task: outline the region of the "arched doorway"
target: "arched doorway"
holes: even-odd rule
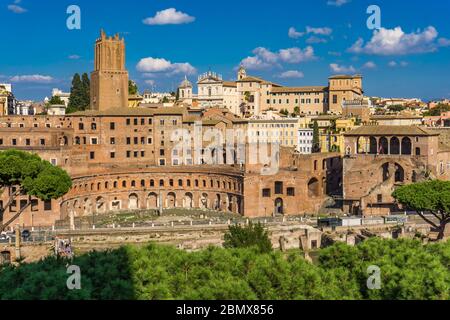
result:
[[[75,200],[73,204],[73,211],[74,217],[78,217],[79,213],[78,214],[79,209],[79,205],[78,200]]]
[[[221,198],[220,194],[217,194],[216,197],[214,208],[214,210],[221,211]]]
[[[208,194],[204,193],[203,193],[200,199],[200,208],[203,209],[207,209],[209,207]]]
[[[400,153],[400,140],[396,137],[392,137],[390,143],[390,154],[393,155],[399,155]]]
[[[381,170],[382,176],[382,180],[383,182],[387,181],[390,177],[390,173],[389,168],[390,167],[389,163],[386,163],[382,165]]]
[[[232,206],[233,202],[232,195],[228,195],[226,198],[226,207],[228,212],[233,212],[233,210]]]
[[[381,137],[379,143],[379,154],[386,155],[389,153],[389,146],[388,139],[384,137]]]
[[[133,210],[137,210],[139,207],[139,200],[137,194],[134,194],[134,193],[130,195],[128,201],[128,209]]]
[[[402,155],[411,155],[412,153],[412,143],[410,138],[406,137],[402,139]]]
[[[308,195],[311,197],[318,197],[320,194],[320,186],[319,182],[316,178],[312,178],[308,183]]]
[[[150,193],[147,198],[147,209],[157,209],[158,207],[158,195],[155,193]]]
[[[172,192],[170,192],[167,196],[166,203],[166,207],[169,208],[175,208],[176,206],[176,194]]]
[[[105,213],[107,209],[106,207],[106,203],[103,197],[98,197],[96,200],[96,212],[99,213]]]
[[[194,207],[193,197],[192,193],[186,193],[183,202],[183,207],[186,208],[190,209]]]
[[[93,208],[92,203],[90,199],[86,198],[84,201],[84,215],[87,216],[92,214],[93,210],[92,210]]]
[[[275,214],[284,214],[284,206],[283,199],[281,198],[277,198],[275,201],[275,205],[274,203],[275,209]]]
[[[395,166],[395,182],[404,182],[405,178],[405,172],[402,166],[396,163]]]

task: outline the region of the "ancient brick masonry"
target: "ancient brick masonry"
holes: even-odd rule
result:
[[[175,152],[178,142],[171,138],[176,130],[194,131],[193,115],[183,108],[165,108],[161,109],[110,109],[106,111],[88,111],[64,117],[30,116],[0,117],[0,151],[12,148],[37,153],[44,159],[67,170],[73,178],[73,188],[64,198],[57,201],[45,202],[34,200],[34,204],[19,219],[18,223],[27,226],[52,225],[57,219],[124,210],[166,208],[202,208],[253,216],[285,214],[316,213],[325,199],[327,191],[338,188],[340,159],[337,154],[322,154],[310,156],[298,156],[290,149],[280,149],[279,170],[275,175],[262,176],[257,165],[243,164],[213,164],[194,165],[192,153],[185,155]],[[206,126],[224,130],[232,126],[232,122],[210,115],[204,122]],[[6,213],[6,219],[16,211],[20,201]],[[4,202],[9,193],[7,189],[1,197]],[[204,147],[202,154],[215,151]]]
[[[439,141],[439,133],[435,131],[428,131],[421,127],[411,126],[365,126],[346,133],[345,137],[346,155],[344,159],[343,173],[344,179],[344,212],[355,214],[362,214],[366,216],[379,215],[387,215],[394,211],[400,210],[394,203],[392,194],[396,187],[430,178],[445,180],[450,180],[450,150]]]

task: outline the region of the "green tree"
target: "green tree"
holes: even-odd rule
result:
[[[289,111],[286,109],[281,109],[279,113],[285,116],[289,116]]]
[[[90,106],[90,81],[89,77],[87,73],[83,73],[81,81],[82,83],[82,99],[83,103],[82,106],[84,106],[83,110],[84,110]]]
[[[393,193],[393,197],[401,204],[408,209],[416,211],[418,215],[438,232],[438,240],[442,240],[445,235],[445,228],[450,222],[450,182],[436,180],[434,181],[430,181],[408,185],[399,188]],[[437,223],[425,216],[426,213],[429,213],[437,219]]]
[[[58,96],[54,96],[48,101],[48,105],[64,105],[64,103],[60,97]]]
[[[401,105],[392,105],[388,107],[388,110],[392,112],[400,112],[406,109],[406,107]]]
[[[249,103],[251,98],[251,93],[247,91],[245,92],[244,93],[244,98],[245,102]]]
[[[9,190],[9,197],[5,204],[0,209],[0,233],[21,215],[31,204],[31,197],[36,197],[42,200],[58,199],[69,191],[72,185],[71,179],[67,173],[60,168],[54,166],[48,162],[43,160],[36,155],[15,150],[0,152],[0,192],[4,192],[5,190]],[[4,223],[3,218],[6,211],[17,198],[23,194],[28,195],[28,200],[25,206],[21,206],[17,213],[8,221]]]
[[[442,113],[450,111],[450,105],[440,103],[434,108],[424,113],[424,116],[440,116]]]
[[[298,106],[297,105],[294,109],[294,114],[295,116],[299,116],[300,114],[300,107]]]
[[[71,113],[85,110],[89,104],[86,104],[86,95],[85,88],[80,76],[77,72],[73,77],[72,81],[72,85],[70,94],[68,107],[66,111],[66,113]]]
[[[150,300],[154,299],[207,300],[259,300],[264,299],[287,300],[339,300],[344,299],[425,300],[450,299],[450,242],[425,245],[418,241],[404,239],[390,240],[372,238],[355,246],[338,243],[319,251],[318,261],[314,264],[309,263],[297,253],[286,254],[276,250],[263,254],[255,248],[224,249],[213,247],[194,252],[188,252],[171,247],[154,244],[143,246],[128,246],[104,252],[94,252],[75,257],[70,264],[79,266],[82,271],[82,290],[66,290],[66,266],[69,261],[52,257],[39,262],[0,268],[0,300],[35,299],[67,300],[71,299],[106,300]],[[380,267],[381,290],[369,290],[367,285],[369,265]]]
[[[129,80],[128,85],[128,89],[129,95],[137,95],[138,93],[138,88],[137,84],[133,80]]]
[[[321,149],[320,144],[320,136],[318,122],[316,121],[314,121],[313,128],[313,153],[319,153]]]
[[[251,221],[248,225],[243,227],[239,225],[231,226],[229,227],[229,231],[225,234],[224,239],[224,244],[223,244],[225,248],[245,248],[254,247],[258,248],[259,252],[263,253],[272,252],[272,244],[269,238],[268,232],[265,229],[261,223],[253,224]]]

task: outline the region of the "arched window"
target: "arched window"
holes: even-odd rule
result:
[[[396,137],[392,137],[390,143],[390,154],[393,155],[399,155],[400,153],[400,142],[398,138]]]
[[[375,155],[378,153],[377,142],[376,138],[372,137],[370,137],[369,142],[370,145],[369,150],[370,148],[369,153]]]
[[[402,155],[412,155],[412,143],[410,138],[406,137],[402,139]]]
[[[388,154],[389,148],[389,144],[387,138],[383,137],[381,137],[379,143],[379,154],[386,155]]]
[[[405,174],[404,169],[400,165],[396,163],[395,166],[396,171],[395,172],[395,182],[404,182],[405,178]]]

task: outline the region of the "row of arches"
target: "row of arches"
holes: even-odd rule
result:
[[[392,155],[413,155],[413,145],[412,140],[408,137],[401,138],[395,137],[391,137],[390,139],[386,137],[374,138],[376,137],[359,137],[357,143],[357,149],[359,154]],[[421,151],[418,146],[414,151],[414,155],[419,156],[421,155]]]
[[[148,189],[146,188],[160,189],[183,188],[184,191],[187,188],[197,189],[200,188],[204,188],[216,190],[225,190],[228,192],[242,192],[242,184],[234,179],[212,179],[208,178],[198,179],[189,179],[183,178],[175,179],[161,178],[159,179],[142,179],[138,180],[132,179],[128,179],[109,181],[85,183],[79,183],[74,185],[72,191],[74,194],[88,192],[113,191],[119,189]]]
[[[139,193],[133,192],[129,194],[113,196],[108,196],[88,197],[66,201],[63,206],[66,210],[66,214],[72,214],[76,217],[87,216],[94,214],[103,214],[110,211],[133,210],[153,210],[161,208],[166,209],[180,208],[181,209],[204,209],[242,214],[242,200],[239,195],[231,194],[200,192],[183,192],[164,192],[158,193],[154,192],[146,193]]]

